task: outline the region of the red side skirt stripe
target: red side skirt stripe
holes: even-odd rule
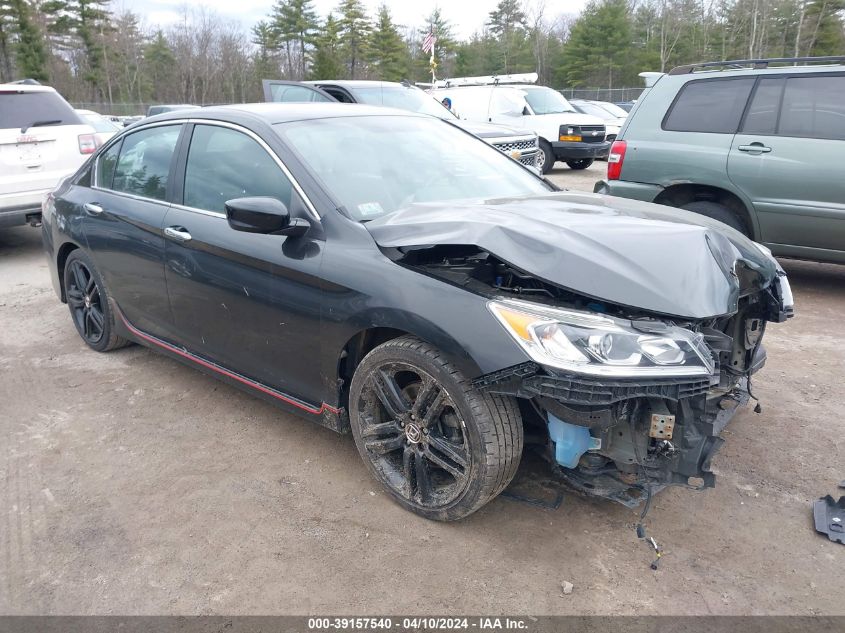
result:
[[[233,379],[243,384],[276,398],[311,414],[318,415],[328,411],[336,415],[340,413],[339,409],[324,403],[318,408],[310,406],[303,402],[269,387],[233,372],[193,354],[184,349],[175,346],[143,332],[132,325],[118,308],[117,312],[126,327],[136,336],[152,344],[167,350],[202,366]]]

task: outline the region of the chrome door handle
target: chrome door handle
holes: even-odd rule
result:
[[[181,242],[186,242],[192,239],[191,235],[184,227],[174,226],[164,228],[164,235],[174,240]]]
[[[82,206],[86,212],[92,215],[99,215],[103,213],[104,209],[99,205],[95,203],[86,203]]]
[[[736,148],[740,151],[755,153],[768,153],[772,151],[771,148],[760,143],[753,143],[748,145],[740,145]]]

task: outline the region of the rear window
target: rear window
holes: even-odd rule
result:
[[[29,128],[34,124],[47,125],[80,125],[84,123],[66,101],[56,93],[51,91],[39,92],[25,92],[9,89],[0,88],[0,129]]]
[[[784,78],[765,78],[760,80],[747,113],[743,127],[743,134],[774,134],[776,130]]]
[[[736,132],[743,112],[755,79],[750,78],[691,81],[684,85],[664,119],[663,129],[669,131],[718,133],[732,134]]]
[[[783,95],[779,126],[777,131],[777,135],[841,140],[845,138],[845,76],[819,76],[815,77],[791,77],[787,80]]]

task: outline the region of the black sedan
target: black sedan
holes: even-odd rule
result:
[[[340,432],[350,431],[369,470],[402,506],[429,518],[449,520],[467,516],[495,497],[513,479],[528,437],[557,473],[577,489],[633,505],[666,485],[713,486],[709,464],[726,421],[749,398],[750,378],[766,358],[760,341],[767,321],[781,321],[791,315],[791,298],[784,274],[765,249],[718,222],[676,209],[589,194],[563,193],[493,148],[443,121],[406,112],[344,104],[257,104],[172,113],[154,117],[119,134],[44,201],[43,232],[54,287],[86,345],[102,353],[136,341]]]

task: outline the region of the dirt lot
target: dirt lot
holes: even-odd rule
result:
[[[717,488],[703,493],[672,489],[658,496],[648,521],[649,530],[668,552],[657,572],[648,569],[653,553],[634,534],[635,513],[620,506],[567,494],[560,509],[549,511],[501,498],[461,524],[436,524],[403,512],[371,481],[350,440],[287,414],[137,345],[105,356],[86,350],[51,288],[37,230],[26,227],[0,233],[0,610],[7,614],[311,613],[752,614],[845,613],[841,582],[845,549],[812,531],[810,504],[845,478],[845,325],[845,267],[785,261],[796,296],[798,317],[766,334],[770,362],[755,384],[764,412],[743,411],[726,431],[726,444],[716,460]],[[566,187],[590,189],[605,167],[601,163],[583,173],[561,168],[552,177]],[[559,587],[564,580],[574,583],[574,593],[563,597]]]

